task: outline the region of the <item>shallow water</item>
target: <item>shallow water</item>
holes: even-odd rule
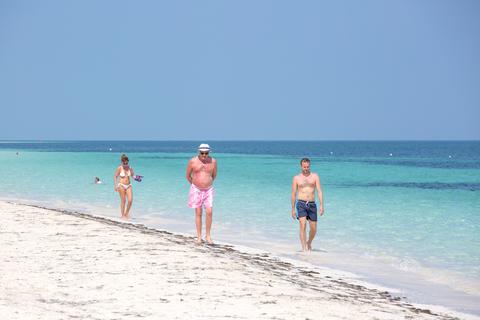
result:
[[[480,309],[471,303],[480,296],[480,142],[224,142],[210,142],[219,165],[214,212],[214,239],[266,249],[282,255],[359,273],[367,278],[389,286],[396,286],[411,298],[424,302],[452,306],[459,310],[480,313]],[[16,142],[0,143],[0,174],[4,177],[0,189],[3,198],[37,201],[49,207],[65,208],[114,216],[118,212],[118,196],[113,190],[113,174],[122,152],[127,152],[135,172],[144,176],[142,183],[134,182],[133,218],[152,226],[183,232],[194,232],[193,211],[186,207],[188,184],[184,177],[187,160],[195,154],[196,142],[117,142]],[[299,158],[309,156],[312,160],[312,171],[319,172],[325,196],[325,216],[320,219],[317,237],[314,244],[318,250],[307,256],[298,252],[298,224],[290,218],[290,190],[292,176],[299,171]],[[93,184],[94,175],[104,180],[102,185]],[[432,287],[439,297],[432,297]]]

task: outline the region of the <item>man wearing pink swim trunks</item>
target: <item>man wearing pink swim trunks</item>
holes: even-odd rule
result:
[[[213,182],[216,177],[217,171],[217,163],[215,159],[209,156],[210,148],[208,144],[202,144],[198,147],[199,155],[189,160],[186,172],[186,177],[191,185],[189,193],[188,206],[195,209],[195,218],[197,234],[197,244],[202,243],[202,208],[205,207],[206,215],[206,239],[207,243],[212,244],[211,234],[212,216],[213,199],[215,192],[213,186]]]

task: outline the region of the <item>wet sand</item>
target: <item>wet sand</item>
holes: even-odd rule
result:
[[[381,289],[357,281],[333,270],[292,264],[265,253],[244,252],[228,245],[194,245],[194,238],[101,217],[0,201],[1,222],[0,227],[0,243],[3,261],[0,265],[0,313],[3,319],[141,319],[393,319],[476,319],[476,317],[464,315],[436,306],[429,307],[411,304]]]

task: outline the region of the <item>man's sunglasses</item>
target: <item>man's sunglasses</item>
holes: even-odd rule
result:
[[[210,153],[208,152],[200,152],[201,155],[207,155]]]

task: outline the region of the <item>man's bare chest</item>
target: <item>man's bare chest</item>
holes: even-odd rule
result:
[[[310,187],[310,188],[315,186],[315,179],[312,177],[299,177],[298,182],[299,189],[300,188]]]
[[[196,172],[211,172],[213,169],[213,164],[211,163],[205,163],[199,162],[193,165],[193,171]]]

